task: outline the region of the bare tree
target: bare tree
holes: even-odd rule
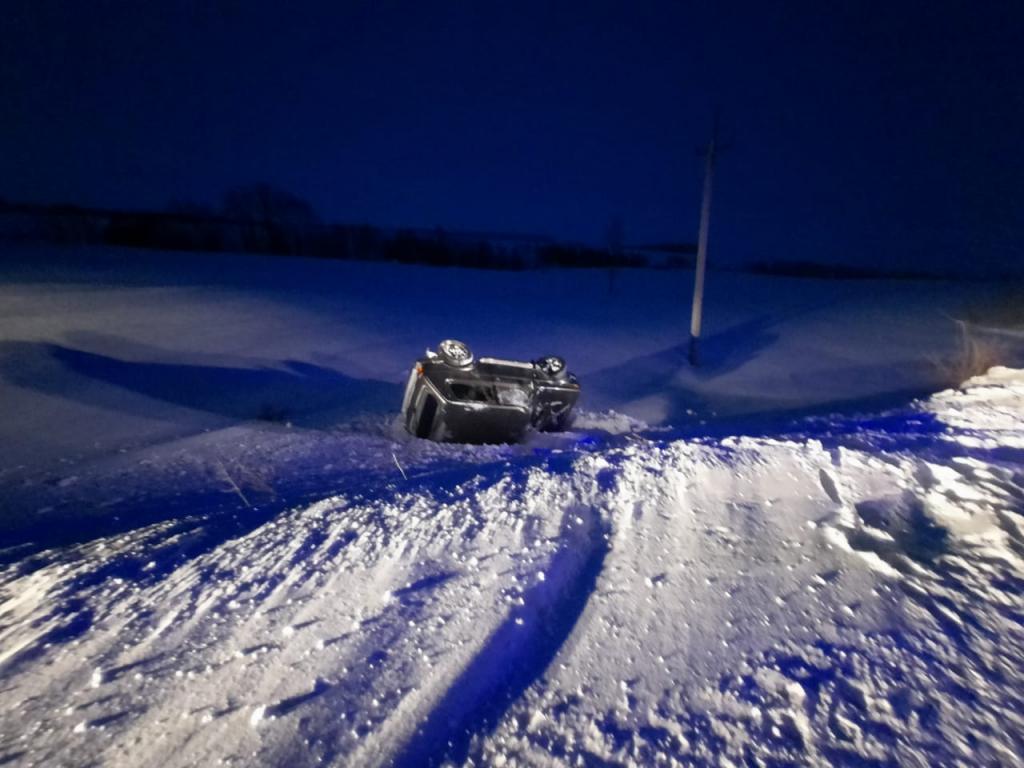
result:
[[[224,215],[230,219],[255,225],[262,235],[259,250],[290,253],[298,252],[307,236],[321,225],[310,203],[282,189],[266,183],[258,183],[230,189],[225,195],[223,207]]]

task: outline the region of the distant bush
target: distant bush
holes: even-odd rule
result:
[[[603,250],[580,245],[564,244],[550,244],[542,246],[538,249],[537,259],[538,265],[549,267],[636,267],[645,266],[646,262],[639,256],[631,253],[617,253],[610,250]]]
[[[657,267],[664,269],[690,269],[694,268],[696,260],[695,255],[683,254],[670,254],[658,262]]]
[[[228,241],[223,224],[213,217],[181,214],[118,212],[110,215],[103,236],[103,243],[132,247],[190,251],[223,251]]]
[[[780,276],[828,279],[936,279],[937,276],[928,273],[903,270],[887,270],[871,267],[835,264],[826,264],[804,261],[760,261],[752,263],[745,270],[757,274]]]

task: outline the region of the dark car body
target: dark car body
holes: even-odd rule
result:
[[[478,443],[504,443],[518,441],[531,429],[546,431],[563,429],[569,425],[580,390],[576,377],[567,371],[561,357],[545,357],[533,362],[523,362],[484,357],[476,360],[463,343],[450,340],[440,343],[437,353],[429,351],[412,367],[405,391],[402,409],[405,428],[414,436],[439,441]]]

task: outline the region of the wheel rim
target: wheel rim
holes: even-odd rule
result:
[[[441,342],[438,346],[438,351],[444,360],[450,364],[459,367],[467,367],[472,364],[473,360],[472,352],[466,344],[460,341],[452,339],[448,339]]]

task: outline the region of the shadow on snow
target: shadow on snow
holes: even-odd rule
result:
[[[332,369],[302,361],[290,360],[239,367],[173,361],[173,353],[150,347],[143,347],[107,337],[99,337],[104,347],[121,350],[120,355],[99,353],[64,345],[35,342],[0,342],[0,376],[11,384],[114,411],[149,418],[160,416],[147,401],[124,396],[125,391],[175,406],[234,420],[294,421],[304,426],[325,426],[329,421],[355,414],[392,408],[400,395],[400,384],[347,376]],[[169,420],[181,422],[184,416],[178,411],[162,415]],[[125,351],[150,359],[132,361],[121,356]]]

